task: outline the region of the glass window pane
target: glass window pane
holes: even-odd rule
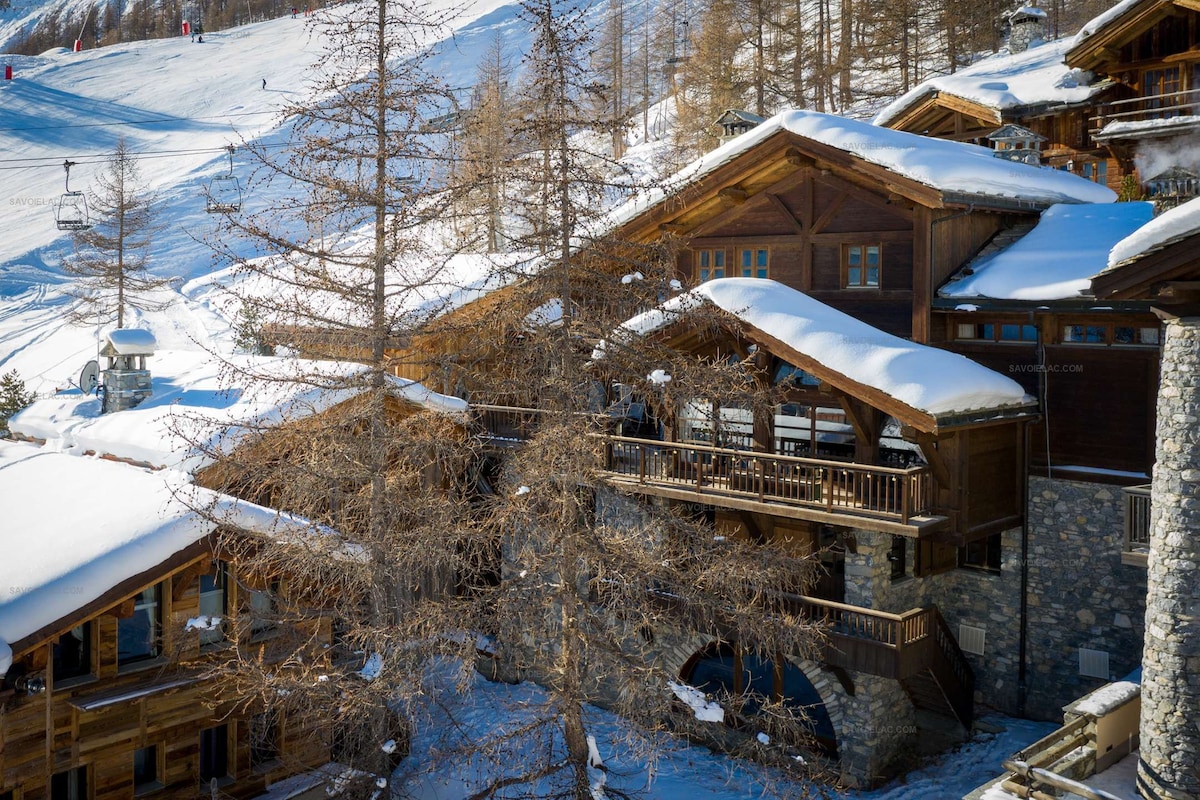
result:
[[[1090,343],[1104,343],[1106,340],[1106,329],[1102,326],[1087,326],[1086,331],[1086,341]]]
[[[990,340],[995,340],[995,325],[991,323],[978,325],[979,338]]]
[[[764,267],[768,266],[768,250],[764,249],[757,250],[756,265],[760,267]]]
[[[957,339],[972,339],[976,338],[976,325],[972,323],[959,323],[957,327]]]
[[[866,249],[866,260],[868,265],[878,265],[880,262],[880,248],[877,246],[868,246]]]
[[[702,268],[710,266],[710,258],[711,254],[710,251],[702,250],[699,254],[699,264]]]
[[[1132,344],[1136,342],[1136,332],[1135,328],[1126,326],[1116,326],[1114,329],[1114,335],[1113,342],[1116,344]]]
[[[91,627],[90,623],[85,623],[60,636],[53,649],[53,676],[56,681],[87,675],[91,672],[90,659],[90,645]]]
[[[878,266],[868,266],[866,280],[866,285],[871,286],[879,286],[879,270]]]
[[[1034,325],[1022,325],[1021,338],[1025,341],[1037,341],[1038,337],[1038,328]]]
[[[710,275],[710,271],[707,269],[701,269],[699,273],[699,278],[700,282],[704,282],[709,280]]]
[[[849,266],[847,272],[847,284],[851,286],[856,286],[861,285],[862,281],[861,276],[861,268],[857,266]]]
[[[1063,342],[1081,342],[1084,338],[1084,331],[1083,326],[1077,325],[1064,326],[1063,333]]]
[[[768,270],[765,268],[759,268],[757,272],[757,276],[756,277],[764,279],[768,277]]]
[[[713,277],[717,279],[724,278],[725,276],[725,272],[723,268],[717,268],[713,270]]]
[[[137,749],[134,754],[134,781],[135,791],[143,790],[157,781],[157,755],[155,746]]]
[[[1020,326],[1016,324],[1002,324],[1001,327],[1000,338],[1003,340],[1015,340],[1019,338]]]
[[[220,779],[228,776],[228,734],[226,725],[222,725],[202,730],[200,737],[200,780],[206,784],[214,778]]]
[[[859,266],[861,263],[862,255],[861,248],[856,246],[848,247],[846,251],[847,263],[850,266]]]
[[[741,263],[743,267],[750,267],[752,264],[753,251],[748,249],[743,249],[741,252]]]
[[[717,250],[713,252],[713,265],[717,267],[725,267],[725,250]]]
[[[1150,327],[1149,328],[1140,328],[1140,342],[1144,344],[1159,344],[1160,340],[1160,328]]]
[[[119,664],[157,657],[159,653],[159,608],[160,586],[156,585],[143,591],[134,601],[134,610],[132,616],[118,620],[118,660]]]

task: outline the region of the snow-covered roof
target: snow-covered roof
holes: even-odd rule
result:
[[[1105,268],[1110,250],[1114,244],[1150,221],[1154,207],[1148,202],[1123,203],[1055,205],[1043,212],[1037,225],[1027,234],[1006,248],[983,256],[967,265],[972,274],[953,278],[938,291],[941,297],[1044,301],[1075,298],[1090,294],[1090,280]]]
[[[1027,17],[1043,19],[1047,17],[1046,11],[1036,6],[1023,6],[1008,16],[1010,20],[1014,20]]]
[[[991,148],[937,139],[881,127],[861,121],[807,110],[792,110],[779,113],[748,132],[715,149],[672,176],[660,188],[637,195],[613,211],[608,222],[619,227],[660,204],[781,130],[845,152],[866,162],[878,165],[900,176],[949,194],[981,199],[1014,200],[1047,205],[1058,202],[1112,202],[1117,196],[1105,187],[1065,172],[996,159]]]
[[[153,472],[101,459],[76,457],[23,443],[0,441],[0,496],[5,497],[0,542],[5,557],[0,559],[0,650],[72,614],[127,579],[151,569],[210,534],[217,524],[192,510],[199,502],[217,507],[224,522],[262,533],[277,531],[281,518],[273,511],[187,484],[186,475],[172,471]]]
[[[920,100],[937,93],[955,96],[1001,112],[1044,105],[1073,104],[1088,100],[1104,88],[1104,83],[1095,80],[1091,72],[1070,68],[1064,62],[1065,55],[1073,43],[1073,39],[1064,39],[1037,46],[1016,54],[1001,53],[981,60],[952,74],[934,77],[924,82],[884,107],[873,120],[874,125],[887,126]]]
[[[1069,40],[1072,47],[1082,43],[1087,38],[1093,35],[1103,28],[1135,7],[1147,2],[1151,2],[1155,0],[1122,0],[1116,4],[1085,23],[1073,39]]]
[[[1113,245],[1108,255],[1106,271],[1128,261],[1142,257],[1190,236],[1200,235],[1200,198],[1196,198],[1167,211],[1147,223],[1135,231],[1131,232]]]
[[[193,471],[210,462],[210,453],[227,450],[238,442],[238,426],[276,425],[315,414],[362,393],[366,368],[358,364],[270,357],[228,356],[228,363],[201,351],[165,351],[158,353],[152,369],[152,395],[132,409],[102,415],[98,398],[74,392],[41,399],[10,419],[9,428],[21,436],[45,441],[56,449],[69,452],[105,454],[145,464]],[[440,413],[465,413],[466,401],[434,392],[418,383],[388,376],[392,395]],[[271,378],[265,382],[250,376]]]
[[[157,347],[156,339],[151,331],[143,329],[119,329],[108,332],[107,338],[114,352],[120,355],[149,355],[154,353]]]
[[[666,328],[706,301],[834,372],[883,393],[920,412],[935,416],[1020,406],[1034,402],[1015,381],[961,355],[900,338],[873,327],[789,287],[769,279],[731,278],[710,281],[624,323],[622,329],[642,335]]]

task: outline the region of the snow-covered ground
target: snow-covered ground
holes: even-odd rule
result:
[[[97,352],[98,331],[63,324],[63,314],[72,301],[63,292],[62,260],[71,252],[69,236],[55,226],[54,205],[64,190],[63,160],[78,162],[69,175],[71,190],[92,189],[118,139],[124,137],[137,162],[144,183],[157,195],[156,218],[165,225],[152,244],[150,271],[174,281],[163,294],[166,310],[136,315],[128,324],[149,327],[163,348],[192,349],[214,344],[228,350],[230,319],[212,295],[207,278],[217,267],[205,239],[215,234],[215,220],[205,212],[204,183],[229,169],[223,147],[250,141],[268,145],[284,140],[289,129],[280,109],[307,96],[312,66],[323,46],[303,20],[286,17],[206,35],[201,45],[186,37],[120,44],[82,52],[52,51],[37,57],[5,56],[4,63],[14,65],[14,81],[0,81],[0,198],[4,208],[0,231],[0,373],[16,369],[29,388],[44,394],[65,386]],[[466,88],[475,83],[476,65],[498,35],[515,55],[524,51],[530,34],[516,19],[516,4],[497,0],[467,2],[439,44],[431,69],[453,87]],[[246,212],[265,206],[270,198],[250,194],[246,199]],[[249,167],[235,157],[235,170],[245,183]],[[449,0],[436,0],[432,10],[459,6]]]
[[[476,676],[470,691],[462,695],[447,687],[430,695],[425,714],[419,718],[411,756],[403,761],[392,779],[419,800],[459,800],[481,787],[479,773],[501,774],[514,757],[512,751],[499,752],[493,759],[458,760],[451,768],[441,763],[434,772],[435,753],[444,754],[527,719],[546,702],[546,694],[535,685],[494,683]],[[673,740],[658,751],[653,761],[629,749],[620,719],[599,709],[591,709],[586,719],[608,771],[605,782],[609,787],[642,791],[653,800],[744,800],[748,798],[783,798],[820,797],[828,788],[793,780],[775,770],[713,753],[707,748]],[[826,796],[860,800],[956,800],[1001,773],[1000,761],[1053,731],[1057,725],[990,716],[985,721],[991,727],[1004,729],[999,733],[979,734],[966,744],[893,783],[871,791],[832,792]]]

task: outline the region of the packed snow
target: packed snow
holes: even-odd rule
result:
[[[1154,206],[1147,202],[1124,203],[1055,205],[1045,211],[1032,231],[1006,248],[969,264],[972,274],[953,279],[939,290],[939,296],[954,298],[986,297],[996,299],[1049,301],[1090,295],[1091,279],[1106,267],[1110,249],[1118,242],[1151,221]]]
[[[884,107],[872,121],[876,125],[887,126],[925,98],[943,94],[971,101],[997,112],[997,120],[1002,112],[1048,104],[1074,104],[1088,100],[1104,89],[1106,84],[1095,80],[1091,72],[1069,68],[1063,61],[1074,40],[1069,38],[1036,46],[1015,54],[1001,53],[981,60],[952,74],[931,78]]]
[[[842,376],[879,390],[917,410],[933,415],[1033,404],[1033,399],[1013,380],[960,355],[893,336],[780,283],[769,279],[725,278],[706,283],[624,323],[622,331],[644,336],[673,324],[702,303],[709,302],[830,370],[832,383]]]
[[[122,581],[161,564],[173,554],[206,537],[218,524],[194,510],[204,504],[226,523],[261,533],[279,533],[293,523],[276,512],[189,485],[186,476],[172,471],[152,472],[102,459],[75,457],[26,444],[0,440],[0,481],[6,499],[0,541],[5,553],[19,553],[21,557],[0,559],[0,640],[13,644],[91,602]]]
[[[1120,1],[1084,24],[1074,38],[1071,46],[1077,46],[1082,44],[1084,40],[1094,35],[1109,24],[1138,6],[1147,4],[1147,0],[1120,0]]]
[[[853,800],[957,800],[1002,773],[1001,761],[1053,731],[1057,724],[993,717],[982,720],[993,733],[979,733],[962,746],[935,759],[898,780],[874,790],[835,791],[745,760],[735,759],[674,737],[665,737],[652,758],[630,746],[628,724],[610,712],[588,706],[584,718],[607,768],[607,786],[620,792],[642,791],[650,800],[738,800],[802,796],[807,789],[819,797]],[[453,756],[448,763],[444,757],[502,732],[512,730],[546,711],[547,693],[534,684],[490,682],[473,674],[468,692],[456,691],[453,677],[430,682],[426,702],[417,709],[411,755],[401,762],[390,783],[418,800],[461,800],[483,787],[483,776],[503,777],[517,760],[514,756],[534,747],[539,755],[547,745],[546,740],[509,745],[490,758],[485,754]],[[756,738],[756,747],[775,747]]]
[[[1106,714],[1120,706],[1140,696],[1141,688],[1139,684],[1131,681],[1115,681],[1104,686],[1089,694],[1071,707],[1077,713],[1098,716]]]
[[[1146,255],[1188,237],[1200,234],[1200,198],[1196,198],[1167,211],[1125,237],[1112,246],[1107,259],[1107,267],[1111,269],[1123,263]]]
[[[700,721],[720,723],[724,721],[724,709],[720,704],[707,698],[703,691],[695,687],[670,681],[668,686],[676,698],[692,709],[695,718]]]
[[[170,467],[192,471],[210,463],[214,453],[227,451],[238,443],[240,434],[252,426],[274,425],[315,414],[364,392],[364,367],[356,364],[258,356],[227,356],[221,359],[202,351],[162,351],[146,359],[152,378],[152,395],[132,409],[101,415],[99,398],[74,390],[38,400],[10,420],[9,427],[17,435],[46,442],[52,449],[78,454],[93,452],[156,467]],[[468,410],[465,401],[430,391],[418,383],[388,376],[388,386],[396,397],[437,412],[459,414]]]

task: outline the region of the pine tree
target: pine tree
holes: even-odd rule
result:
[[[169,284],[169,279],[154,276],[149,269],[151,237],[156,230],[153,208],[154,198],[142,183],[136,158],[122,137],[118,142],[106,168],[97,179],[99,190],[91,193],[90,202],[92,227],[76,231],[72,235],[74,254],[63,263],[64,271],[75,279],[68,291],[79,301],[70,314],[73,321],[88,324],[115,323],[118,328],[123,328],[129,311],[162,308],[162,302],[154,299],[153,293]]]
[[[0,438],[7,438],[9,432],[7,424],[8,419],[27,406],[36,399],[36,394],[27,390],[17,371],[13,370],[0,377]]]

